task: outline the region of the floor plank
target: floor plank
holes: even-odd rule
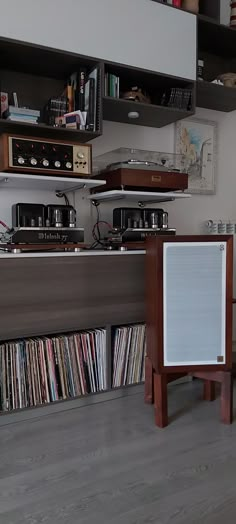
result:
[[[117,524],[168,524],[189,524],[203,522],[207,524],[234,523],[236,510],[236,485],[235,481],[236,461],[236,422],[231,426],[221,425],[219,421],[219,400],[213,403],[202,402],[202,386],[195,382],[171,387],[169,394],[171,424],[164,430],[155,428],[153,407],[144,405],[142,393],[97,404],[7,425],[0,427],[0,524]]]

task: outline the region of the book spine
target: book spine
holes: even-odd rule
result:
[[[78,103],[78,108],[80,111],[84,111],[85,107],[84,108],[85,102],[85,86],[86,74],[86,70],[84,69],[80,69],[79,74],[79,79],[78,86],[79,90]]]

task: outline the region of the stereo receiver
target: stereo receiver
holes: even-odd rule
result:
[[[55,141],[51,139],[46,140],[7,134],[0,135],[0,171],[11,172],[31,173],[48,175],[67,176],[73,177],[90,176],[92,173],[92,146],[87,144],[81,144],[60,140]]]

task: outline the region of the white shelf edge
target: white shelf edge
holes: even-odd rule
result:
[[[172,201],[178,199],[190,198],[192,194],[188,194],[181,192],[164,192],[166,193],[160,192],[135,191],[119,190],[112,190],[106,191],[100,193],[96,193],[88,196],[88,199],[101,202],[115,200],[125,200],[123,199],[131,200],[135,200],[143,202],[148,202],[152,203],[157,202],[165,202]]]
[[[76,191],[83,188],[91,188],[107,184],[104,180],[97,180],[89,178],[79,178],[51,176],[17,173],[10,173],[0,172],[0,191],[3,189],[51,189],[57,191]]]

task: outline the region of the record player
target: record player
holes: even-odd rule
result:
[[[125,189],[129,190],[156,191],[175,191],[179,190],[183,191],[188,188],[188,165],[186,157],[181,154],[173,154],[133,149],[125,148],[120,148],[99,156],[94,161],[94,166],[95,178],[103,177],[106,182],[106,190]],[[97,193],[105,189],[97,188],[91,192]]]

